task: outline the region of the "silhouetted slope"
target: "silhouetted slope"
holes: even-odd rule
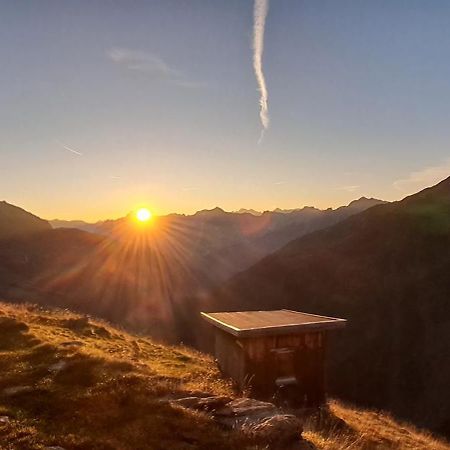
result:
[[[90,232],[96,233],[98,228],[103,222],[92,223],[88,223],[84,221],[80,220],[63,220],[56,219],[48,221],[54,229],[63,228],[71,228],[80,230]]]
[[[29,235],[38,232],[47,230],[51,228],[49,223],[30,213],[16,206],[10,204],[4,201],[0,201],[0,239],[7,239],[15,237]]]
[[[126,240],[118,240],[73,229],[58,229],[44,232],[25,238],[0,241],[0,294],[3,298],[19,301],[23,299],[49,305],[62,306],[97,315],[122,324],[151,332],[153,336],[170,340],[178,340],[173,318],[181,307],[177,299],[185,289],[195,289],[198,285],[197,274],[185,267],[169,249],[155,246],[148,234],[136,232]]]
[[[373,207],[330,228],[310,234],[292,242],[246,271],[236,276],[222,289],[211,296],[212,308],[218,310],[288,308],[328,315],[348,318],[348,328],[339,335],[331,338],[331,361],[328,374],[329,384],[332,392],[347,399],[391,410],[396,414],[449,435],[450,431],[450,384],[450,274],[450,177],[437,185],[398,202]]]

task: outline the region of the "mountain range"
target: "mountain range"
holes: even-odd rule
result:
[[[25,299],[46,304],[63,306],[93,314],[138,329],[151,332],[155,336],[172,341],[194,342],[190,333],[192,318],[198,311],[198,297],[283,244],[292,238],[337,222],[380,201],[362,198],[341,209],[323,211],[313,208],[305,208],[288,213],[265,213],[259,217],[249,214],[228,213],[219,208],[200,211],[190,216],[175,214],[159,217],[146,227],[138,227],[131,216],[89,225],[91,232],[73,228],[51,229],[47,222],[41,221],[33,234],[25,233],[15,238],[0,240],[0,293],[3,298],[18,300]],[[36,223],[36,217],[23,212],[22,221],[29,228]],[[86,226],[78,222],[70,222],[69,226]],[[4,209],[15,208],[3,204]]]
[[[155,227],[164,232],[164,240],[169,241],[183,254],[189,254],[189,259],[195,259],[195,264],[190,264],[197,272],[201,271],[210,283],[222,282],[238,271],[245,269],[266,255],[280,248],[293,239],[313,231],[330,226],[352,215],[375,205],[385,203],[381,200],[363,197],[353,201],[349,205],[333,209],[322,210],[312,207],[287,210],[266,211],[257,215],[246,210],[238,212],[227,212],[220,208],[199,211],[192,215],[173,214],[157,217]],[[101,221],[96,223],[88,223],[81,221],[68,221],[54,220],[49,222],[55,228],[73,228],[119,239],[129,239],[129,225],[132,218],[131,214],[126,217],[114,220]]]

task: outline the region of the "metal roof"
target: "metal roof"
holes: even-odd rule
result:
[[[204,319],[215,326],[237,337],[251,337],[301,333],[302,332],[336,329],[345,327],[346,321],[345,319],[336,318],[288,310],[263,311],[253,311],[202,313],[201,314]]]

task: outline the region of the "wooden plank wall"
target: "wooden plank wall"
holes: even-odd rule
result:
[[[252,387],[256,395],[268,397],[275,395],[280,389],[284,389],[290,397],[295,397],[298,403],[304,403],[312,406],[322,404],[325,400],[324,358],[325,354],[325,333],[321,332],[294,335],[276,336],[247,339],[243,341],[246,357],[245,370],[252,379]],[[287,388],[280,388],[276,384],[276,379],[287,378],[291,377],[297,381],[297,385]]]
[[[267,358],[270,353],[273,349],[287,348],[321,350],[324,341],[322,332],[316,332],[314,333],[306,333],[294,335],[285,335],[251,338],[243,340],[243,343],[248,357],[253,361],[261,361]]]
[[[218,362],[220,370],[224,375],[233,379],[238,384],[241,389],[244,388],[246,372],[244,348],[237,338],[222,330],[216,328],[215,333],[215,356]]]
[[[271,398],[282,390],[299,403],[314,406],[322,404],[325,400],[324,360],[325,356],[325,333],[321,332],[239,339],[220,329],[215,330],[215,355],[223,374],[235,380],[241,389],[248,387],[249,382],[253,394],[260,397]],[[297,381],[295,385],[288,388],[277,386],[276,380],[290,377]]]

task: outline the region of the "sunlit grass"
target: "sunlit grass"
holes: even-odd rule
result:
[[[442,440],[438,440],[429,433],[417,429],[410,424],[402,423],[394,419],[386,412],[365,410],[352,406],[346,405],[332,400],[329,404],[330,415],[334,420],[326,426],[318,425],[313,421],[305,423],[305,431],[303,435],[320,450],[386,450],[390,449],[407,450],[448,450],[450,445]]]
[[[91,320],[65,311],[49,312],[30,306],[0,305],[0,413],[11,418],[9,423],[0,424],[0,449],[5,442],[12,448],[36,450],[48,445],[56,445],[71,449],[116,449],[161,448],[186,449],[186,442],[197,442],[197,448],[207,449],[211,448],[226,449],[232,448],[233,437],[219,429],[207,415],[173,408],[160,400],[170,395],[186,396],[198,391],[232,395],[230,385],[223,380],[209,357],[182,347],[164,346],[144,337],[134,336],[113,328],[105,323]],[[1,394],[11,387],[25,387],[25,392],[7,396]],[[63,360],[63,369],[52,371],[52,367]]]

